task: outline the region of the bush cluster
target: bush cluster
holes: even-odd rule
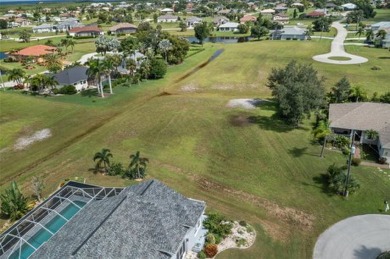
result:
[[[338,194],[342,194],[344,190],[347,177],[345,170],[347,169],[346,166],[340,166],[342,167],[337,166],[333,163],[328,169],[328,173],[327,177],[328,183],[328,187],[333,191]],[[356,179],[355,180],[351,174],[348,183],[348,187],[349,193],[353,193],[357,191],[360,187],[360,185]]]
[[[219,214],[215,213],[210,213],[203,223],[204,227],[207,229],[209,233],[213,234],[215,241],[216,244],[220,243],[221,240],[231,233],[231,230],[233,226],[231,222],[227,220],[226,219],[225,217]]]

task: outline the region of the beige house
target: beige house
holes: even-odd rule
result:
[[[387,158],[387,161],[390,161],[390,104],[383,103],[360,102],[362,103],[350,103],[330,104],[329,111],[330,128],[334,133],[352,136],[351,135],[352,130],[355,130],[354,140],[364,144],[369,144],[376,145],[379,156]],[[367,133],[368,130],[375,130],[378,134],[378,139],[370,139]]]

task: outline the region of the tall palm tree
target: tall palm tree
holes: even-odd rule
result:
[[[95,167],[96,171],[101,171],[103,168],[106,173],[110,164],[110,158],[114,157],[113,156],[109,149],[103,148],[102,151],[95,153],[94,158],[93,156],[93,161],[97,162],[96,163]]]
[[[55,73],[62,69],[62,65],[63,65],[61,61],[60,56],[57,54],[49,54],[45,56],[46,66],[50,72],[54,72]]]
[[[8,72],[8,79],[12,81],[16,81],[18,85],[22,83],[22,79],[25,77],[26,73],[23,69],[17,68],[13,69]]]
[[[30,84],[31,90],[35,90],[34,89],[38,91],[42,90],[48,87],[54,88],[53,87],[57,85],[58,85],[58,83],[53,77],[43,74],[38,74],[28,80]]]
[[[366,33],[366,40],[368,41],[372,41],[372,40],[374,36],[374,34],[373,30],[367,30]]]
[[[149,164],[149,159],[140,156],[140,152],[138,150],[135,154],[131,154],[130,157],[131,160],[129,166],[130,171],[134,172],[135,178],[138,179],[143,178],[145,175],[147,164],[148,162]]]
[[[16,220],[22,217],[28,210],[27,199],[20,191],[15,181],[13,181],[10,188],[5,190],[5,193],[1,194],[0,197],[1,205],[0,209],[1,213],[8,217],[12,220]]]
[[[67,38],[63,38],[62,40],[61,38],[60,45],[66,48],[65,49],[67,52],[68,44],[69,39]]]
[[[385,30],[381,29],[383,30],[379,30],[376,34],[375,36],[379,39],[383,40],[386,36],[386,34],[387,34]]]
[[[126,66],[127,70],[129,70],[130,75],[133,76],[134,76],[137,67],[136,62],[134,59],[130,58],[129,57],[126,61]]]
[[[76,43],[73,39],[68,39],[67,46],[70,47],[71,47],[71,52],[73,52],[74,48],[74,47]]]
[[[101,76],[103,72],[103,68],[104,68],[101,61],[98,59],[90,59],[87,63],[89,67],[87,71],[87,75],[91,78],[94,78],[98,85],[97,84],[98,93],[101,94],[101,97],[104,98],[103,88],[101,80]]]
[[[364,28],[363,27],[359,27],[356,33],[354,34],[357,35],[360,39],[361,35],[365,34],[364,33]]]
[[[168,51],[172,49],[172,44],[168,39],[164,39],[159,42],[158,47],[161,52],[163,52],[165,59],[165,60],[167,64],[167,60],[168,54],[167,56]]]
[[[106,55],[102,65],[103,67],[103,72],[108,78],[109,82],[110,94],[113,94],[111,78],[111,74],[114,69],[119,65],[117,62],[118,60],[112,55]]]

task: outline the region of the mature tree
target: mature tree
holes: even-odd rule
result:
[[[298,126],[303,119],[305,114],[309,117],[312,110],[322,107],[324,104],[324,88],[323,83],[324,79],[318,77],[317,72],[311,65],[303,64],[298,64],[294,59],[284,68],[273,68],[269,76],[267,85],[272,91],[272,95],[275,96],[278,102],[278,111],[281,117],[294,126]]]
[[[150,65],[149,78],[152,79],[159,79],[164,77],[167,71],[167,66],[164,61],[160,59],[155,58],[150,61]]]
[[[34,175],[31,181],[31,188],[38,201],[41,201],[42,196],[42,192],[44,188],[44,184],[41,178]]]
[[[293,19],[296,19],[298,15],[297,10],[298,9],[294,9],[293,15]]]
[[[349,100],[349,96],[351,91],[351,86],[349,81],[345,76],[339,80],[331,90],[331,91],[329,94],[330,99],[330,103],[341,103],[346,102]]]
[[[182,37],[179,37],[175,35],[171,35],[169,34],[163,33],[162,37],[163,37],[168,40],[169,40],[172,45],[172,49],[167,52],[167,60],[168,64],[179,64],[183,62],[186,56],[189,49],[190,45],[188,40]]]
[[[362,10],[355,10],[353,11],[348,13],[347,16],[347,22],[350,23],[358,23],[363,20],[364,14]]]
[[[55,73],[62,69],[62,65],[63,65],[58,54],[49,54],[45,56],[45,61],[47,69],[51,72]]]
[[[113,156],[109,149],[104,148],[99,152],[95,153],[94,158],[93,156],[93,161],[96,162],[95,169],[96,172],[99,171],[107,172],[110,165],[110,158],[114,157]]]
[[[21,84],[26,74],[25,70],[19,68],[15,68],[7,72],[8,76],[8,79],[12,81],[16,81],[17,84]]]
[[[8,27],[8,22],[6,20],[2,19],[0,21],[0,29],[7,29]]]
[[[181,30],[181,32],[183,32],[187,31],[187,24],[185,22],[181,21],[179,25],[179,27]]]
[[[130,36],[121,41],[121,49],[125,55],[126,56],[130,56],[135,54],[135,53],[138,49],[140,44],[138,39],[134,37]]]
[[[16,220],[22,217],[28,210],[27,199],[20,191],[15,181],[13,181],[10,188],[5,190],[4,193],[0,195],[1,206],[0,207],[1,214],[11,219],[12,220]]]
[[[98,59],[90,59],[87,64],[88,64],[89,69],[88,67],[87,72],[88,77],[93,78],[97,84],[98,93],[101,94],[101,97],[104,98],[103,86],[101,81],[101,77],[103,73],[104,68],[101,61]]]
[[[330,26],[332,22],[330,18],[324,17],[320,17],[322,18],[317,18],[313,23],[312,22],[313,26],[314,31],[321,32],[329,32],[330,30]]]
[[[140,179],[145,177],[146,171],[147,163],[149,163],[149,159],[140,156],[140,152],[138,150],[135,154],[131,154],[130,157],[129,171],[131,172],[135,179]]]
[[[199,40],[200,44],[204,45],[203,44],[203,41],[208,37],[210,36],[210,28],[206,21],[198,24],[194,27],[195,34],[195,37]]]
[[[252,37],[256,37],[259,41],[261,38],[262,37],[267,36],[269,34],[269,30],[264,26],[262,26],[256,25],[258,26],[253,26],[251,29],[251,35]]]
[[[354,102],[365,101],[366,101],[368,97],[367,92],[367,91],[360,86],[355,86],[351,88],[349,96],[350,101]]]
[[[245,24],[241,24],[239,25],[238,26],[238,30],[240,34],[244,34],[248,32],[249,31],[249,27]]]
[[[21,42],[26,42],[26,43],[30,41],[31,35],[31,33],[26,30],[23,30],[19,32],[19,39],[23,41]]]
[[[114,69],[115,69],[114,62],[113,58],[109,55],[106,55],[105,59],[102,62],[102,72],[108,79],[110,91],[110,94],[113,94],[111,78],[111,74]]]
[[[354,3],[357,5],[358,9],[362,11],[363,15],[363,17],[367,19],[369,18],[373,18],[376,16],[376,12],[374,10],[373,6],[372,6],[370,1],[366,0],[359,0]]]
[[[106,52],[111,51],[115,51],[120,47],[120,43],[119,42],[116,38],[112,38],[105,36],[102,35],[98,37],[95,42],[96,50],[99,54],[100,53],[106,54]]]
[[[172,50],[173,46],[172,48],[172,44],[168,39],[164,39],[160,41],[158,45],[160,51],[162,52],[163,56],[164,57],[166,62],[167,62],[168,55],[168,51]]]

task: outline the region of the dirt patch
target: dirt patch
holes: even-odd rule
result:
[[[264,229],[270,237],[276,240],[279,240],[283,242],[287,242],[288,240],[289,233],[286,230],[286,229],[279,225],[269,221],[260,219],[261,224]]]
[[[30,136],[24,137],[18,138],[14,146],[14,150],[23,150],[35,142],[41,141],[52,136],[50,129],[42,129],[44,130],[37,131],[33,134]]]
[[[230,116],[229,119],[230,124],[235,127],[243,127],[247,126],[251,124],[249,120],[248,121],[248,116],[240,115],[232,115],[234,116]]]
[[[261,104],[262,100],[260,99],[233,99],[229,101],[226,106],[232,108],[239,108],[250,109],[254,109]]]
[[[293,208],[287,207],[282,207],[275,203],[264,198],[259,197],[245,192],[236,190],[226,187],[214,182],[204,179],[199,179],[198,181],[201,187],[202,188],[208,190],[216,190],[227,195],[230,195],[241,200],[248,201],[253,204],[266,210],[268,214],[274,217],[289,225],[294,225],[299,229],[303,231],[311,230],[313,227],[314,216],[305,212]]]
[[[224,239],[222,240],[220,244],[218,244],[218,253],[219,253],[225,250],[233,248],[240,249],[245,249],[250,247],[254,244],[256,237],[256,233],[252,226],[247,225],[247,227],[242,226],[236,221],[234,221],[232,230],[231,234]]]
[[[186,92],[194,92],[200,89],[194,84],[189,84],[181,87],[181,91]]]

